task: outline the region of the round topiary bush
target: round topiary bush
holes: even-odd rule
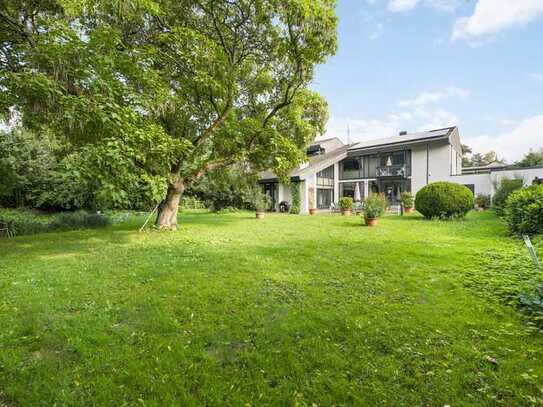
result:
[[[505,204],[505,219],[511,232],[519,235],[526,234],[530,235],[543,233],[543,185],[536,185],[518,190],[510,194]]]
[[[428,185],[423,188],[416,194],[415,205],[416,209],[428,219],[435,218],[443,218],[464,217],[474,206],[474,197],[472,192],[466,187],[459,184],[447,182],[437,182]]]

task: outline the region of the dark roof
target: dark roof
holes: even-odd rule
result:
[[[300,166],[291,173],[290,177],[298,180],[308,173],[314,172],[329,161],[331,162],[330,166],[336,161],[343,158],[341,157],[347,153],[348,146],[344,146],[328,153],[321,154],[308,157],[308,161],[304,164]],[[277,177],[273,172],[268,170],[260,173],[259,176],[260,180],[267,180],[272,181],[277,179]]]
[[[349,148],[349,151],[361,150],[366,149],[371,149],[409,143],[413,143],[432,140],[447,139],[457,127],[455,126],[422,132],[411,133],[385,138],[360,142],[353,145]]]

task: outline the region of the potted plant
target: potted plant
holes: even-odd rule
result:
[[[315,207],[315,189],[313,188],[309,188],[308,192],[309,208],[309,213],[310,215],[314,215],[315,214],[317,209]]]
[[[386,209],[387,205],[387,200],[383,194],[371,194],[364,202],[364,215],[365,222],[367,226],[376,226],[378,223],[378,218],[383,214]]]
[[[257,186],[253,192],[253,203],[255,208],[256,214],[256,219],[262,219],[265,217],[265,213],[268,208],[270,204],[270,200],[268,196],[261,191]]]
[[[352,213],[353,203],[353,199],[350,197],[343,197],[339,199],[339,205],[341,210],[341,214],[344,216],[350,216]]]
[[[483,211],[489,208],[490,206],[491,200],[489,195],[479,194],[478,194],[475,199],[475,203],[478,209],[478,210]]]
[[[402,192],[400,197],[400,201],[404,208],[405,213],[410,213],[414,212],[414,199],[413,195],[409,192]]]

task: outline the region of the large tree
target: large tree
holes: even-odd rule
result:
[[[303,147],[323,130],[327,112],[326,105],[320,96],[308,89],[316,67],[336,50],[335,0],[0,0],[0,88],[2,92],[0,106],[6,114],[14,108],[21,116],[24,125],[31,129],[47,129],[65,137],[74,147],[117,150],[117,155],[108,152],[106,160],[128,160],[151,176],[161,175],[167,178],[167,191],[156,222],[161,228],[176,228],[179,201],[184,191],[208,172],[237,163],[255,170],[270,167],[282,176],[303,159]]]
[[[524,156],[521,160],[516,162],[515,165],[522,167],[530,167],[543,166],[543,149],[537,150],[530,149],[530,151],[526,154]]]
[[[486,153],[473,153],[472,148],[466,145],[462,144],[462,152],[463,156],[462,159],[462,163],[463,167],[476,167],[485,166],[493,163],[497,163],[504,164],[506,160],[498,158],[498,157],[495,151],[490,151]]]

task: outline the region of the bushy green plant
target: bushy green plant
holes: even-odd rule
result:
[[[11,236],[20,235],[26,235],[49,232],[49,231],[81,229],[98,228],[110,225],[110,220],[107,216],[96,213],[88,213],[83,211],[71,212],[65,212],[53,215],[47,215],[37,214],[29,210],[21,209],[2,209],[0,212],[0,228],[7,227]]]
[[[252,188],[251,193],[251,200],[253,207],[256,211],[265,211],[271,209],[271,200],[269,196],[263,192],[261,186],[257,185]]]
[[[184,195],[181,202],[181,207],[184,209],[205,209],[206,205],[196,196],[194,196]]]
[[[521,235],[526,234],[530,235],[543,233],[543,185],[535,185],[515,191],[510,194],[505,204],[504,213],[505,219],[510,231],[515,234]]]
[[[51,191],[51,181],[57,161],[56,155],[60,149],[59,143],[49,134],[43,132],[39,135],[21,128],[15,128],[9,131],[0,131],[0,205],[12,207],[36,207],[36,198],[47,191]]]
[[[413,195],[409,192],[405,191],[406,192],[402,192],[400,196],[400,202],[403,204],[404,208],[413,208],[414,204],[414,199]]]
[[[459,184],[448,182],[436,182],[425,186],[416,194],[415,205],[418,211],[428,219],[437,218],[449,218],[464,217],[474,206],[474,198],[472,192],[466,187]]]
[[[543,283],[535,288],[532,292],[522,292],[519,297],[519,304],[522,310],[530,315],[535,316],[540,323],[543,323]]]
[[[96,213],[92,214],[82,211],[77,211],[75,212],[66,212],[59,214],[56,218],[50,225],[50,229],[63,230],[72,230],[79,229],[96,228],[108,226],[110,223],[109,219],[104,215]]]
[[[353,198],[349,197],[343,197],[339,199],[339,205],[342,210],[348,210],[352,209],[353,205]]]
[[[292,182],[290,185],[291,196],[292,200],[290,211],[291,214],[299,214],[301,210],[301,201],[300,184],[297,182]]]
[[[373,193],[364,200],[364,215],[365,219],[374,219],[380,217],[384,212],[388,206],[388,202],[384,194],[377,194]]]
[[[501,180],[492,199],[492,205],[496,212],[500,216],[504,216],[505,203],[509,195],[513,192],[522,188],[523,186],[523,179],[511,179],[505,178]]]
[[[31,211],[22,209],[18,210],[6,209],[2,209],[0,212],[0,228],[7,228],[11,236],[34,234],[47,232],[49,229],[49,224],[52,217],[46,216],[40,216],[36,215]],[[3,236],[8,235],[4,231]]]
[[[484,209],[488,209],[489,208],[491,203],[491,199],[489,195],[482,194],[478,194],[475,199],[475,202],[478,208]]]
[[[208,174],[197,183],[187,190],[185,194],[193,196],[197,198],[213,211],[220,211],[225,208],[234,207],[240,209],[249,209],[253,207],[252,188],[256,180],[252,174],[247,173],[245,169],[236,166],[234,167],[212,172]]]

